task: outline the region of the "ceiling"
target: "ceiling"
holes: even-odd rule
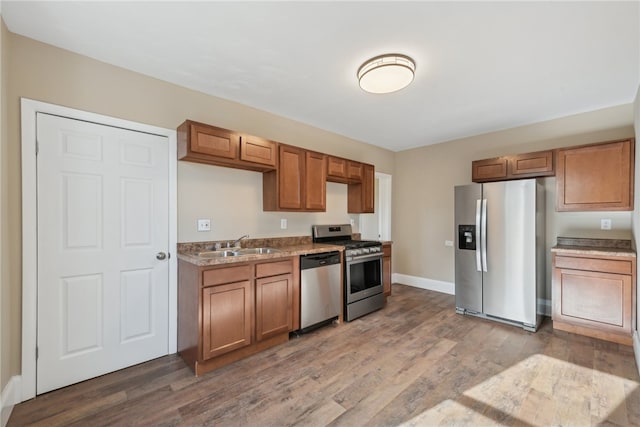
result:
[[[2,14],[9,31],[176,84],[273,113],[361,141],[396,151],[633,102],[640,80],[640,2],[395,2],[306,2],[108,2],[2,1]],[[401,53],[411,56],[417,64],[415,80],[409,87],[391,94],[376,95],[363,92],[357,84],[356,71],[365,60],[383,53]]]

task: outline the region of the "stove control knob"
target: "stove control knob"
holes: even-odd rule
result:
[[[366,254],[370,253],[370,248],[363,248],[362,251],[365,255]]]
[[[360,255],[362,254],[362,250],[360,249],[354,249],[352,252],[353,255]]]

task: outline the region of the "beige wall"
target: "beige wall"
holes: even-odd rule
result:
[[[4,46],[6,28],[3,20],[0,18],[0,393],[3,391],[8,381],[9,365],[5,366],[5,359],[9,361],[9,357],[5,355],[3,338],[9,335],[4,326],[9,324],[3,318],[7,309],[3,304],[6,299],[2,297],[5,290],[1,284],[5,283],[4,271],[3,267],[5,263],[3,247],[5,241],[4,236],[6,203],[4,197],[5,193],[4,188],[5,179],[4,174],[5,169],[3,165],[6,156],[4,152],[6,145],[5,130],[6,132],[5,107],[5,93],[6,72],[4,66],[6,63],[3,57],[6,50]],[[0,406],[0,413],[2,409]]]
[[[471,160],[602,141],[633,136],[632,117],[632,106],[630,104],[540,123],[396,153],[395,174],[393,180],[393,214],[394,272],[412,276],[449,282],[454,281],[454,248],[445,246],[444,240],[455,240],[453,214],[453,186],[471,183]],[[555,213],[555,178],[545,178],[547,208],[547,249],[555,244],[555,236],[631,237],[631,212],[608,213]],[[604,233],[599,230],[599,218],[612,218],[613,230]],[[550,273],[548,269],[547,279],[550,284]]]
[[[2,221],[8,231],[3,236],[3,268],[2,293],[5,307],[12,307],[1,314],[5,317],[2,339],[3,380],[20,372],[21,323],[20,318],[21,296],[20,126],[19,99],[23,97],[143,123],[174,129],[187,118],[323,152],[374,164],[377,170],[392,174],[394,165],[392,152],[281,117],[164,82],[112,66],[10,33],[3,33],[8,43],[7,62],[3,65],[11,77],[8,92],[4,92],[8,105],[8,143],[3,145],[3,179],[10,183],[2,201]],[[350,220],[346,212],[346,185],[328,184],[328,212],[324,214],[287,214],[263,213],[261,207],[261,175],[257,173],[179,162],[178,167],[179,195],[179,241],[231,239],[247,233],[257,236],[310,234],[310,225],[315,222]],[[195,218],[213,219],[211,233],[195,233]],[[280,217],[289,219],[289,229],[280,231]]]

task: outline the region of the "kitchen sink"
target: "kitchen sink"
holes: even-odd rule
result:
[[[237,256],[238,254],[237,252],[229,250],[221,250],[217,251],[210,251],[198,252],[196,255],[200,257],[207,258],[215,258],[224,257]]]
[[[195,254],[199,257],[206,258],[214,258],[229,257],[245,255],[262,254],[270,254],[282,252],[278,249],[267,247],[260,247],[258,248],[248,248],[229,250],[203,251]]]
[[[240,249],[236,251],[239,255],[258,254],[270,254],[282,252],[278,249],[267,247],[259,247],[257,248],[246,248]]]

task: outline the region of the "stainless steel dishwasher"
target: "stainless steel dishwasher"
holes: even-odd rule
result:
[[[340,252],[325,252],[316,254],[304,255],[300,256],[301,280],[301,287],[300,324],[302,332],[312,329],[338,317],[341,309],[341,294],[342,290]]]

